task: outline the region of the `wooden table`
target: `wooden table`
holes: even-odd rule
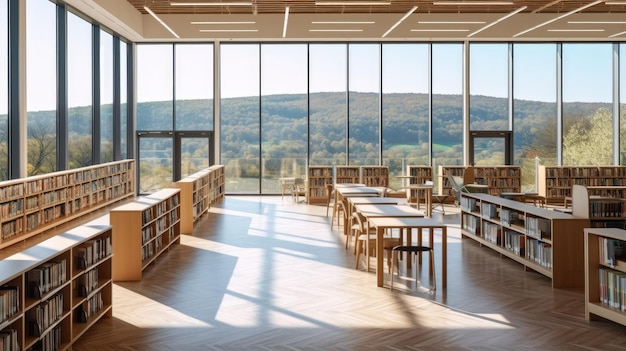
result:
[[[384,280],[383,257],[383,240],[384,232],[389,229],[394,229],[407,230],[408,236],[407,240],[411,240],[411,234],[413,229],[417,229],[418,239],[418,244],[421,243],[421,234],[423,229],[429,229],[429,243],[434,249],[434,230],[439,228],[442,232],[442,251],[441,255],[442,279],[442,287],[447,288],[447,228],[444,222],[437,219],[430,218],[408,217],[373,217],[368,220],[369,224],[377,229],[376,257],[377,263],[376,268],[377,286],[382,287]]]
[[[425,193],[426,217],[432,217],[432,203],[433,185],[419,184],[413,184],[408,186],[409,198],[410,198],[412,194],[411,190],[413,189],[417,191],[415,192],[416,196],[416,206],[419,211],[420,208],[420,201],[421,203],[420,194],[422,191]]]
[[[398,201],[397,198],[381,197],[348,197],[347,199],[349,204],[348,209],[348,219],[351,215],[354,210],[354,206],[359,205],[398,205]]]
[[[384,194],[384,188],[374,187],[368,187],[360,185],[337,184],[335,189],[334,210],[336,214],[336,205],[345,198],[354,197],[381,197],[381,190]],[[348,230],[347,225],[344,225],[344,234],[347,234]]]

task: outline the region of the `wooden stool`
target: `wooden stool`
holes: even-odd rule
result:
[[[412,259],[412,254],[416,254],[416,256],[423,252],[429,251],[430,260],[429,275],[432,279],[430,283],[431,291],[436,291],[435,263],[434,256],[434,248],[426,246],[406,245],[399,245],[392,248],[392,254],[391,273],[390,278],[391,276],[390,290],[393,291],[393,281],[394,271],[398,257],[397,258],[398,252],[404,252],[409,253],[407,259]],[[418,272],[417,268],[413,268],[416,270],[416,284],[418,281]]]

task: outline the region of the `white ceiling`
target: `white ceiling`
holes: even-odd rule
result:
[[[157,15],[163,24],[149,14],[141,13],[126,0],[66,0],[67,3],[123,36],[135,42],[166,41],[205,41],[209,40],[264,41],[467,41],[626,41],[626,12],[611,13],[576,11],[541,13],[519,11],[480,13],[386,13],[294,13],[234,14],[162,13]],[[164,24],[171,28],[178,38],[165,28]],[[194,24],[190,22],[213,22],[202,24]],[[586,6],[597,3],[590,0]]]

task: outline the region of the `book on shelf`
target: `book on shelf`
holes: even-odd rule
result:
[[[618,309],[622,311],[626,311],[626,273],[608,268],[601,267],[599,270],[599,298],[600,302],[612,308]]]

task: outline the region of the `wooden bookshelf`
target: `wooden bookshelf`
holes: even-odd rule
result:
[[[333,166],[309,166],[307,172],[307,191],[306,195],[308,204],[312,204],[321,203],[326,204],[328,195],[326,192],[326,185],[333,184]]]
[[[225,165],[213,165],[208,168],[210,184],[209,189],[209,206],[213,206],[215,204],[220,202],[224,199],[225,193]]]
[[[335,166],[335,183],[337,184],[350,183],[354,184],[361,183],[361,174],[359,166]]]
[[[365,186],[376,187],[389,187],[389,168],[386,166],[361,166],[360,169],[361,179],[361,183],[365,184]]]
[[[462,193],[460,202],[461,212],[461,232],[463,238],[470,238],[491,249],[523,265],[525,269],[531,269],[551,279],[553,288],[575,288],[584,286],[584,269],[582,261],[583,249],[583,229],[590,226],[588,218],[542,208],[488,194]]]
[[[571,189],[574,184],[582,185],[588,188],[590,196],[597,196],[619,198],[626,198],[626,166],[546,166],[540,165],[538,171],[538,191],[539,195],[544,196],[548,202],[562,202],[566,198],[571,196]]]
[[[521,192],[521,166],[505,166],[474,166],[475,183],[484,185],[488,185],[488,193],[492,195],[498,195],[502,193],[517,193]],[[448,181],[448,174],[455,176],[463,177],[466,166],[439,166],[439,171],[438,194],[452,194],[452,188]]]
[[[180,243],[181,219],[180,189],[174,188],[166,188],[150,195],[139,197],[135,201],[117,207],[111,210],[109,216],[110,224],[113,228],[113,249],[115,253],[112,275],[114,281],[132,281],[141,280],[142,272],[173,244]]]
[[[4,350],[29,350],[33,349],[68,350],[90,328],[102,318],[112,316],[112,281],[111,277],[112,257],[112,231],[110,226],[102,225],[82,225],[55,236],[0,261],[0,296],[6,304],[7,310],[0,318],[0,328]]]
[[[202,215],[208,212],[208,209],[216,203],[222,200],[224,196],[224,166],[214,166],[201,170],[182,179],[174,183],[174,187],[180,188],[181,213],[181,234],[192,234],[194,225]]]
[[[584,256],[585,278],[585,316],[587,320],[599,320],[606,319],[626,326],[626,259],[624,249],[626,242],[626,230],[614,228],[584,228]]]
[[[424,190],[410,188],[411,185],[418,185],[423,184],[427,181],[433,181],[433,168],[430,166],[420,166],[408,165],[407,168],[407,176],[409,176],[407,185],[410,186],[406,189],[407,201],[409,203],[415,203],[417,198],[425,199],[425,194],[421,194],[418,196],[417,192],[419,191],[424,192]]]
[[[23,241],[29,238],[77,219],[120,201],[135,197],[135,175],[134,160],[125,160],[93,166],[8,181],[0,182],[0,249]]]

